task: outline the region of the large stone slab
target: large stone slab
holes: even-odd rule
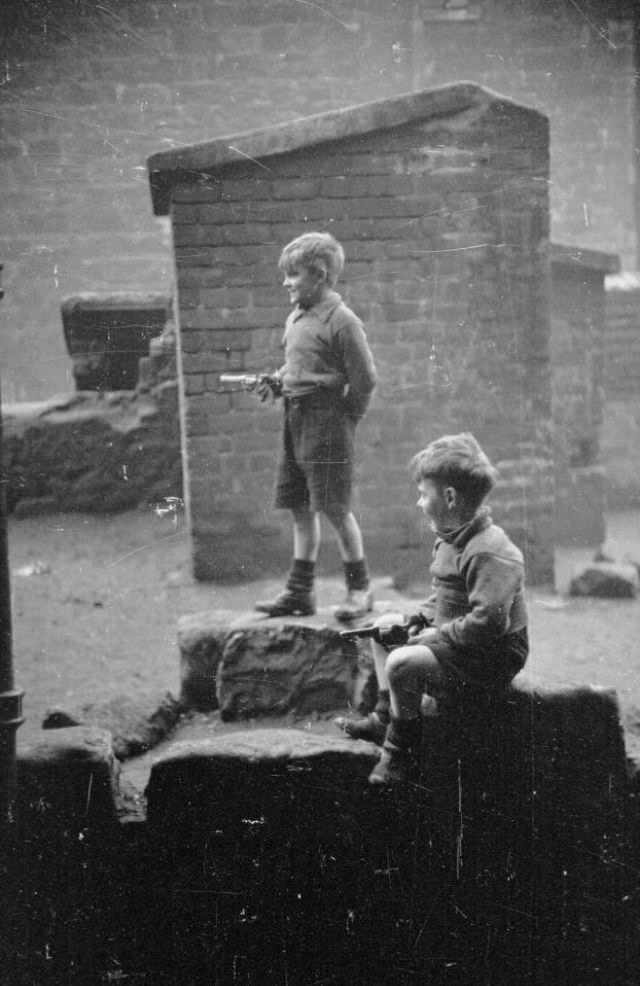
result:
[[[339,624],[329,625],[329,613],[308,618],[264,619],[253,615],[227,611],[212,611],[191,615],[180,620],[178,628],[178,642],[181,658],[181,700],[185,706],[204,711],[219,708],[223,719],[228,720],[292,712],[304,714],[314,711],[329,711],[353,705],[358,686],[359,652],[355,644],[341,640]]]
[[[623,816],[627,795],[624,748],[615,694],[589,687],[547,692],[516,687],[491,708],[467,704],[438,719],[425,720],[422,771],[419,782],[384,793],[369,787],[366,779],[379,751],[372,745],[299,729],[248,729],[170,747],[153,765],[147,791],[150,846],[156,865],[156,953],[161,982],[192,981],[329,982],[402,986],[429,979],[470,983],[500,983],[505,969],[517,969],[518,983],[563,982],[599,984],[606,968],[608,981],[625,983],[630,928],[625,903],[634,875],[626,854]]]

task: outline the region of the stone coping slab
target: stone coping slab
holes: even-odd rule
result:
[[[178,181],[202,181],[202,173],[214,173],[223,166],[234,163],[246,163],[247,159],[259,160],[270,156],[292,152],[304,147],[361,135],[406,124],[418,119],[449,115],[471,109],[487,110],[492,104],[516,108],[529,114],[533,121],[547,119],[538,110],[520,105],[504,96],[472,82],[461,82],[414,92],[318,114],[261,129],[240,133],[153,154],[147,160],[153,207],[155,215],[166,215],[169,210],[172,185]]]

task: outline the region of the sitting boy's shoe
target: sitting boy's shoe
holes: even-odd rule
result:
[[[350,622],[364,616],[373,610],[373,591],[369,588],[359,590],[353,589],[349,590],[345,602],[333,607],[333,612],[335,619],[341,622]]]
[[[255,609],[272,617],[291,615],[302,616],[311,615],[316,612],[316,601],[314,592],[295,593],[285,588],[279,595],[272,600],[265,600],[256,602]]]
[[[388,722],[385,723],[375,711],[360,719],[348,719],[344,717],[337,717],[334,721],[336,725],[352,738],[366,740],[381,746],[385,738]]]
[[[398,784],[407,784],[414,778],[416,770],[416,763],[410,752],[394,745],[387,740],[383,747],[380,759],[370,774],[368,780],[369,784],[376,787],[386,787]]]

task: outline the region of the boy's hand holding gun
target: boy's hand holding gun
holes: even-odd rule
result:
[[[340,632],[341,639],[372,639],[389,650],[404,645],[410,640],[416,637],[424,630],[431,626],[431,621],[422,614],[414,614],[404,623],[393,623],[386,625],[379,625],[373,624],[345,630]]]
[[[249,392],[255,392],[262,402],[273,401],[282,395],[282,382],[278,372],[271,374],[267,373],[257,374],[221,374],[219,383],[234,385]]]

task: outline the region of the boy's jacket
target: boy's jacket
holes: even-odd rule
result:
[[[525,574],[523,556],[501,527],[493,523],[487,507],[481,508],[468,524],[449,535],[440,534],[435,542],[430,570],[433,580],[433,593],[426,605],[443,640],[457,647],[482,647],[502,636],[523,629],[527,624],[524,585]]]

